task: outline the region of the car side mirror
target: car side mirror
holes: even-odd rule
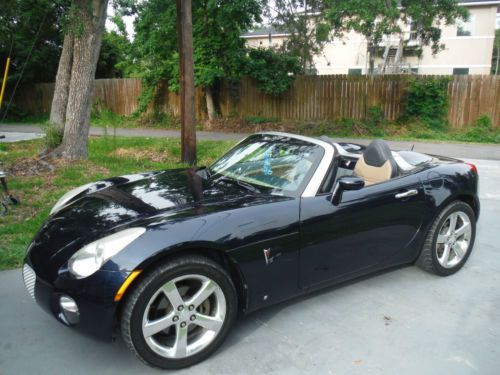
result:
[[[363,188],[366,182],[360,177],[356,176],[342,176],[337,182],[333,191],[331,199],[332,204],[337,205],[341,202],[343,191],[348,190],[359,190]]]

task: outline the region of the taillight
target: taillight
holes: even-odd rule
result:
[[[470,163],[466,163],[464,164],[468,165],[473,173],[478,174],[478,172],[477,168],[474,164]]]

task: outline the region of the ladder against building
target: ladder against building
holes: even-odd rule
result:
[[[404,57],[405,48],[418,46],[419,40],[411,33],[401,33],[397,39],[389,37],[385,40],[384,52],[382,57],[382,61],[378,66],[376,70],[376,74],[411,74],[413,66],[406,62]]]

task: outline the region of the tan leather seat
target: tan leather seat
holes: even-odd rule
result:
[[[381,140],[374,140],[369,145],[364,152],[361,158],[356,163],[354,171],[357,175],[365,180],[365,186],[382,182],[397,176],[398,170],[396,162],[393,157],[390,149],[385,141]]]

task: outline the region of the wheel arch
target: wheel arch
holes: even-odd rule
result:
[[[423,233],[427,233],[436,219],[440,214],[447,206],[453,202],[458,201],[464,202],[471,207],[475,215],[476,223],[479,216],[480,209],[479,204],[479,200],[476,195],[463,193],[459,194],[453,195],[442,201],[435,209],[429,220],[425,226]],[[423,241],[421,246],[418,250],[414,262],[418,259],[422,251]]]
[[[211,259],[225,269],[228,273],[236,289],[238,300],[238,309],[245,311],[248,305],[248,300],[247,285],[243,273],[235,260],[227,254],[224,250],[204,244],[205,245],[188,245],[181,247],[169,249],[165,249],[142,263],[135,269],[142,270],[141,274],[135,279],[127,289],[118,304],[116,310],[116,318],[119,322],[124,302],[136,285],[138,285],[148,272],[163,263],[168,261],[173,258],[185,255],[199,255]]]
[[[461,201],[469,205],[472,209],[475,215],[476,223],[478,219],[480,211],[479,199],[475,196],[471,194],[459,194],[452,196],[445,200],[439,207],[434,218],[446,207],[451,203],[455,201]]]

